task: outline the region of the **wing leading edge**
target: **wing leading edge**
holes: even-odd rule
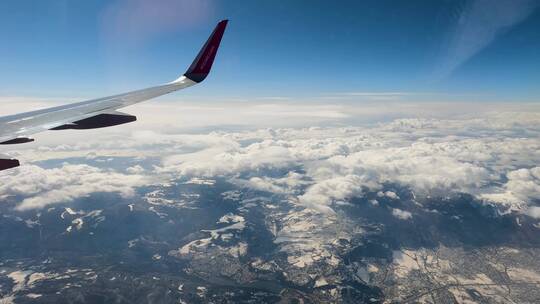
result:
[[[36,133],[49,130],[82,129],[101,128],[135,121],[137,117],[116,111],[118,109],[192,86],[203,81],[209,74],[227,24],[229,20],[224,20],[219,22],[210,36],[186,72],[180,77],[172,82],[144,89],[107,97],[70,104],[46,109],[0,117],[0,145],[24,143],[33,141],[29,136]],[[18,160],[0,156],[0,171],[19,166]]]

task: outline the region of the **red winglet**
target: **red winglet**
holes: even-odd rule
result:
[[[215,57],[221,41],[223,35],[228,22],[228,20],[223,20],[219,22],[207,41],[189,68],[184,75],[188,78],[196,82],[202,82],[206,78],[210,71]]]

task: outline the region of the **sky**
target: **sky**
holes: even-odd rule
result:
[[[485,102],[538,102],[540,98],[540,31],[540,2],[531,0],[471,1],[258,1],[179,0],[48,1],[7,0],[0,3],[0,36],[4,41],[0,50],[0,96],[48,98],[64,100],[94,98],[171,81],[184,72],[217,22],[222,19],[231,19],[211,75],[204,84],[166,98],[183,98],[207,101],[245,101],[270,100],[278,102],[303,101],[323,103],[389,100]]]
[[[242,215],[258,203],[255,227],[264,219],[276,237],[272,241],[290,265],[324,265],[324,274],[296,271],[324,281],[330,272],[342,273],[345,260],[337,260],[333,250],[346,250],[365,234],[390,243],[381,213],[414,227],[421,227],[426,214],[433,214],[434,222],[448,223],[434,212],[448,210],[444,204],[466,201],[479,210],[495,210],[500,214],[479,212],[502,226],[490,231],[510,231],[519,226],[532,236],[540,226],[540,0],[444,0],[310,1],[170,0],[1,0],[0,9],[0,116],[115,94],[172,81],[185,72],[219,19],[230,19],[211,73],[202,84],[119,110],[137,117],[137,122],[99,129],[51,131],[35,134],[33,143],[0,146],[0,158],[18,158],[21,166],[0,172],[0,206],[22,216],[5,219],[18,225],[40,226],[40,215],[61,207],[81,221],[60,218],[70,227],[65,233],[85,233],[80,205],[101,201],[106,193],[127,199],[159,216],[171,208],[204,208],[192,194],[180,196],[181,183],[215,185],[213,194],[240,198],[231,214]],[[210,229],[191,234],[189,244],[171,244],[178,253],[194,244],[230,251],[225,239],[216,239]],[[375,212],[365,228],[361,215],[350,204]],[[452,216],[452,223],[468,223],[466,217]],[[219,193],[223,184],[239,191]],[[246,228],[255,223],[246,218]],[[211,233],[206,239],[191,239]],[[472,243],[477,238],[464,234]]]
[[[226,1],[121,0],[117,1],[1,2],[0,7],[0,35],[8,42],[0,51],[0,113],[27,111],[73,101],[93,98],[172,81],[185,71],[219,19],[231,19],[210,76],[198,86],[120,110],[138,117],[136,122],[109,128],[41,132],[31,143],[3,147],[0,152],[21,161],[20,167],[0,172],[0,200],[17,196],[16,210],[38,210],[105,191],[132,198],[147,185],[169,185],[171,181],[196,178],[224,180],[241,188],[283,195],[290,204],[334,219],[342,204],[369,191],[386,191],[387,184],[410,188],[419,196],[466,194],[505,213],[513,212],[540,220],[540,126],[539,45],[540,11],[538,3],[526,0],[472,1],[424,1],[331,2]],[[416,215],[398,209],[392,216],[407,221]]]

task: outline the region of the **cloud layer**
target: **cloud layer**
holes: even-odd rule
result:
[[[65,164],[58,168],[50,169],[44,169],[37,166],[31,165],[24,166],[10,174],[0,176],[0,197],[4,197],[12,195],[20,196],[25,198],[16,207],[20,211],[31,209],[38,209],[52,204],[59,203],[69,202],[75,199],[87,196],[93,193],[108,192],[116,192],[123,196],[130,196],[134,194],[134,187],[141,186],[149,182],[147,179],[140,175],[133,174],[129,175],[123,174],[109,170],[103,170],[87,165],[73,165]]]
[[[25,163],[61,159],[70,163],[48,170],[35,165],[23,165],[20,169],[1,173],[0,195],[21,195],[23,199],[18,208],[23,209],[36,208],[67,201],[96,192],[116,192],[128,196],[135,188],[151,182],[180,178],[203,177],[222,177],[241,187],[272,193],[285,197],[294,205],[329,215],[334,214],[334,205],[362,195],[367,191],[379,191],[388,183],[409,187],[418,195],[451,195],[457,193],[467,193],[506,209],[533,214],[539,193],[538,164],[540,160],[540,112],[532,106],[523,105],[490,107],[488,112],[478,112],[474,116],[450,114],[445,118],[436,118],[428,113],[426,117],[400,118],[362,126],[349,124],[352,114],[364,112],[363,106],[337,105],[329,112],[327,107],[293,105],[294,111],[289,111],[287,107],[256,105],[250,106],[229,107],[226,111],[239,112],[222,120],[216,119],[212,132],[205,131],[194,134],[187,134],[181,130],[163,128],[170,106],[156,107],[163,110],[164,119],[111,130],[85,133],[90,135],[83,140],[73,137],[74,133],[61,133],[45,145],[38,143],[13,152]],[[276,121],[274,125],[286,127],[266,128],[255,122],[252,128],[245,126],[236,131],[228,131],[226,125],[242,116]],[[115,159],[129,159],[125,166],[116,164]],[[267,115],[255,113],[253,109],[265,109]],[[520,107],[531,107],[528,112],[514,110]],[[294,120],[294,127],[287,127],[291,116]],[[406,214],[396,211],[396,217],[405,218]],[[200,115],[207,112],[205,107],[199,107]],[[413,116],[404,110],[404,117]],[[386,112],[383,104],[379,112]],[[445,113],[443,105],[439,114]]]

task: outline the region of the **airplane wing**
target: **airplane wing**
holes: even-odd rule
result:
[[[0,145],[27,143],[34,140],[28,136],[36,133],[48,130],[83,129],[89,129],[107,127],[135,121],[137,117],[116,111],[118,109],[189,87],[203,81],[209,74],[227,24],[228,20],[224,20],[219,22],[191,65],[183,75],[174,81],[164,84],[144,89],[102,98],[13,115],[0,117]],[[0,155],[0,171],[19,166],[19,161]]]

